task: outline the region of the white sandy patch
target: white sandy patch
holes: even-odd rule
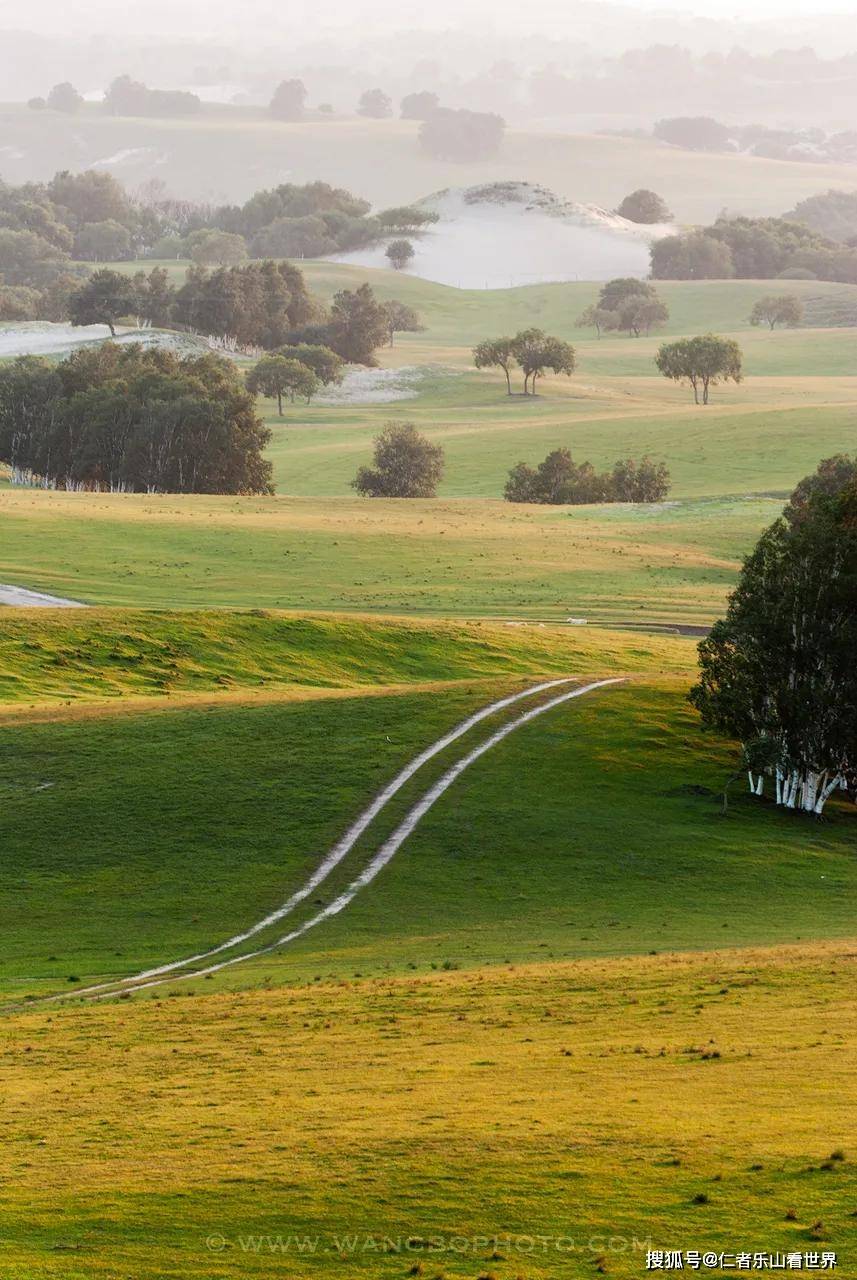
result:
[[[471,289],[503,288],[526,284],[580,280],[604,280],[620,276],[644,277],[649,273],[649,244],[675,230],[669,225],[641,226],[601,208],[563,200],[533,184],[508,184],[444,191],[419,203],[440,214],[440,221],[418,235],[408,236],[416,251],[407,273],[444,284]],[[384,245],[335,256],[337,261],[368,267],[388,267]]]
[[[75,326],[40,321],[0,324],[0,358],[24,355],[64,355],[83,345],[103,342],[110,339],[110,331],[106,325]],[[189,335],[167,331],[128,327],[118,331],[115,341],[119,343],[135,342],[147,346],[156,345],[186,352],[208,350],[208,345],[202,340]]]
[[[0,584],[0,605],[19,607],[52,607],[71,608],[86,607],[80,602],[29,590],[9,584]]]
[[[144,162],[151,164],[163,164],[166,160],[166,156],[149,147],[124,148],[107,157],[93,161],[89,167],[95,168],[133,164]]]
[[[415,366],[407,366],[397,369],[350,369],[345,375],[341,384],[327,388],[323,394],[315,398],[315,403],[329,405],[364,403],[390,403],[414,398],[419,394],[418,385],[428,370]]]

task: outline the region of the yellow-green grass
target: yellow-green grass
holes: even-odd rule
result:
[[[693,662],[692,646],[675,636],[637,636],[595,628],[522,626],[280,613],[265,610],[188,612],[101,610],[6,609],[0,616],[0,715],[43,708],[43,704],[138,700],[233,694],[245,700],[249,691],[265,696],[280,690],[295,698],[297,690],[342,690],[448,681],[622,670],[685,671]]]
[[[71,117],[34,112],[19,104],[0,108],[0,129],[25,154],[4,164],[10,180],[42,179],[67,166],[71,154],[81,169],[116,155],[126,153],[116,173],[130,186],[151,174],[152,148],[158,153],[158,173],[178,195],[232,202],[283,181],[302,182],[322,179],[348,188],[379,206],[400,205],[441,189],[504,180],[539,182],[566,197],[614,208],[628,191],[647,185],[661,191],[681,221],[711,221],[724,206],[751,214],[780,214],[802,198],[831,188],[853,189],[857,183],[849,165],[785,162],[746,156],[699,154],[668,147],[653,140],[509,130],[497,157],[463,165],[429,158],[419,148],[415,121],[348,119],[313,120],[295,124],[274,121],[261,109],[207,106],[197,117],[169,120],[113,118],[94,105]]]
[[[6,1021],[0,1068],[4,1114],[3,1266],[21,1280],[290,1278],[439,1276],[467,1280],[490,1274],[501,1280],[587,1280],[601,1270],[622,1280],[645,1275],[645,1248],[776,1251],[836,1250],[843,1276],[855,1268],[854,1108],[853,944],[805,945],[789,948],[540,964],[220,995],[32,1012]]]
[[[233,966],[209,980],[176,978],[179,991],[462,966],[836,938],[851,935],[857,888],[854,806],[832,804],[824,825],[744,797],[739,784],[724,818],[719,793],[735,767],[735,748],[704,734],[685,700],[688,678],[638,676],[552,709],[514,732],[470,767],[427,813],[388,866],[342,911],[283,949]],[[76,986],[195,954],[262,919],[299,887],[374,794],[414,756],[476,707],[532,682],[460,680],[444,687],[353,692],[348,696],[202,703],[160,711],[58,715],[6,723],[0,834],[8,854],[2,874],[2,988],[6,998],[74,991]],[[477,727],[418,771],[373,822],[345,859],[289,920],[266,929],[230,956],[275,943],[348,885],[432,781],[520,707]],[[580,677],[617,671],[616,656],[592,660]]]
[[[0,580],[95,604],[167,608],[246,607],[479,617],[580,618],[617,622],[704,623],[719,615],[742,559],[761,529],[777,516],[782,501],[766,499],[684,503],[663,506],[543,507],[480,501],[248,498],[105,495],[15,490],[0,492]]]

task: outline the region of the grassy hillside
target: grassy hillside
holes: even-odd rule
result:
[[[855,189],[854,169],[846,165],[781,162],[745,156],[697,154],[670,148],[653,141],[599,136],[509,131],[497,158],[465,165],[427,159],[418,148],[416,123],[396,120],[339,119],[293,124],[272,121],[262,110],[208,106],[198,116],[183,120],[115,119],[93,106],[72,117],[35,112],[17,104],[0,109],[0,129],[18,153],[4,158],[4,176],[10,181],[47,178],[61,168],[83,169],[96,163],[133,187],[150,175],[155,160],[158,174],[176,195],[232,202],[246,198],[255,190],[285,181],[303,182],[320,179],[344,186],[380,206],[401,204],[446,187],[502,180],[526,180],[543,184],[564,196],[613,208],[630,191],[643,185],[658,189],[682,221],[710,221],[724,207],[748,214],[779,214],[804,197],[832,187]]]
[[[505,1280],[587,1280],[600,1272],[626,1280],[644,1275],[646,1247],[773,1251],[836,1250],[844,1274],[856,1250],[851,1116],[856,1104],[851,1007],[854,978],[853,945],[802,945],[798,948],[570,963],[318,984],[200,1000],[176,999],[27,1014],[10,1020],[0,1076],[9,1114],[4,1143],[15,1177],[2,1198],[4,1257],[14,1274],[64,1280],[132,1275],[141,1280],[293,1277],[398,1280],[410,1273],[466,1280],[490,1274]]]
[[[734,766],[733,748],[704,735],[684,698],[686,679],[638,677],[550,711],[514,733],[470,768],[427,814],[388,867],[348,907],[281,952],[225,970],[212,987],[321,975],[338,977],[436,967],[782,942],[849,936],[857,892],[854,807],[833,805],[824,826],[747,799],[737,785],[729,818],[721,817],[719,792]],[[6,725],[14,747],[3,763],[0,832],[5,850],[3,988],[7,994],[74,989],[75,981],[123,974],[211,946],[265,915],[291,894],[377,790],[417,753],[473,710],[521,683],[465,680],[436,690],[355,692],[345,697],[176,705],[171,712],[54,716]],[[481,725],[420,770],[370,826],[347,857],[284,927],[299,925],[346,886],[436,777],[489,734]],[[614,654],[568,665],[594,673],[621,669],[622,657]],[[259,934],[255,946],[276,941],[285,930],[281,923]],[[629,639],[628,666],[646,666],[646,658]]]
[[[678,638],[641,636],[629,642],[627,634],[594,629],[431,622],[352,617],[294,615],[255,609],[248,612],[152,612],[102,609],[82,611],[10,609],[0,614],[0,706],[7,714],[13,706],[123,699],[156,698],[258,692],[263,698],[274,690],[331,690],[446,681],[614,670],[684,670],[692,661],[692,647]]]
[[[760,530],[777,516],[783,502],[770,499],[682,503],[657,507],[513,507],[500,502],[289,499],[163,498],[18,491],[0,492],[0,513],[4,534],[0,554],[0,580],[96,604],[167,608],[252,607],[463,616],[510,616],[564,620],[570,616],[606,621],[706,622],[718,615],[744,555]]]

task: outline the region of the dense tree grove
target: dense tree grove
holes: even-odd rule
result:
[[[837,787],[853,790],[857,784],[857,597],[857,462],[841,457],[824,461],[817,474],[800,483],[782,517],[764,533],[744,565],[738,585],[730,598],[726,615],[700,645],[701,678],[689,697],[708,726],[740,740],[752,794],[763,795],[766,777],[772,779],[776,804],[818,815]]]
[[[548,371],[558,374],[572,375],[575,367],[575,349],[562,339],[545,334],[543,330],[533,327],[519,332],[513,337],[504,337],[486,340],[478,344],[473,351],[474,366],[479,369],[496,367],[503,368],[507,384],[507,393],[511,396],[511,371],[516,365],[524,375],[523,395],[536,395],[536,380]]]
[[[187,91],[151,89],[127,75],[121,75],[115,79],[106,90],[103,102],[103,109],[113,116],[173,117],[198,113],[202,105],[199,96]]]
[[[361,495],[372,497],[405,498],[434,498],[444,468],[444,456],[442,447],[434,444],[418,432],[411,422],[388,422],[374,441],[374,467],[362,466],[351,484]]]
[[[8,465],[14,482],[53,488],[135,492],[260,494],[271,491],[271,467],[261,454],[271,434],[254,412],[253,400],[233,362],[213,354],[183,358],[164,350],[107,343],[97,348],[80,350],[61,363],[26,356],[0,366],[0,459]]]
[[[707,334],[662,345],[656,357],[656,365],[664,377],[679,382],[686,382],[692,387],[696,404],[708,405],[710,387],[725,381],[739,382],[743,379],[741,349],[735,341],[712,334]]]
[[[610,471],[598,474],[590,462],[575,463],[568,449],[562,448],[553,451],[534,469],[522,461],[510,470],[504,493],[507,501],[519,503],[563,504],[573,505],[611,502],[660,502],[667,496],[670,488],[670,476],[666,464],[653,462],[647,455],[637,462],[632,459],[618,460]]]
[[[760,279],[787,278],[792,272],[800,272],[804,277],[851,283],[857,282],[857,248],[830,240],[803,223],[777,218],[721,217],[711,226],[660,239],[651,246],[651,275],[657,279],[722,279],[733,278]]]

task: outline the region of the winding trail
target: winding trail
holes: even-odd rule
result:
[[[529,710],[504,725],[449,768],[412,807],[358,876],[329,904],[306,921],[270,944],[185,973],[187,968],[237,946],[287,916],[321,884],[349,852],[363,832],[405,783],[426,763],[486,718],[524,699],[553,688],[575,682],[576,676],[541,683],[488,705],[464,721],[411,761],[377,796],[330,851],[303,886],[282,905],[254,925],[208,951],[126,977],[46,998],[53,1001],[80,998],[103,999],[156,986],[171,981],[203,977],[231,966],[271,952],[299,938],[325,920],[341,912],[366,885],[386,866],[426,813],[468,767],[514,731],[557,706],[595,690],[624,681],[624,677],[605,678],[567,691]]]

